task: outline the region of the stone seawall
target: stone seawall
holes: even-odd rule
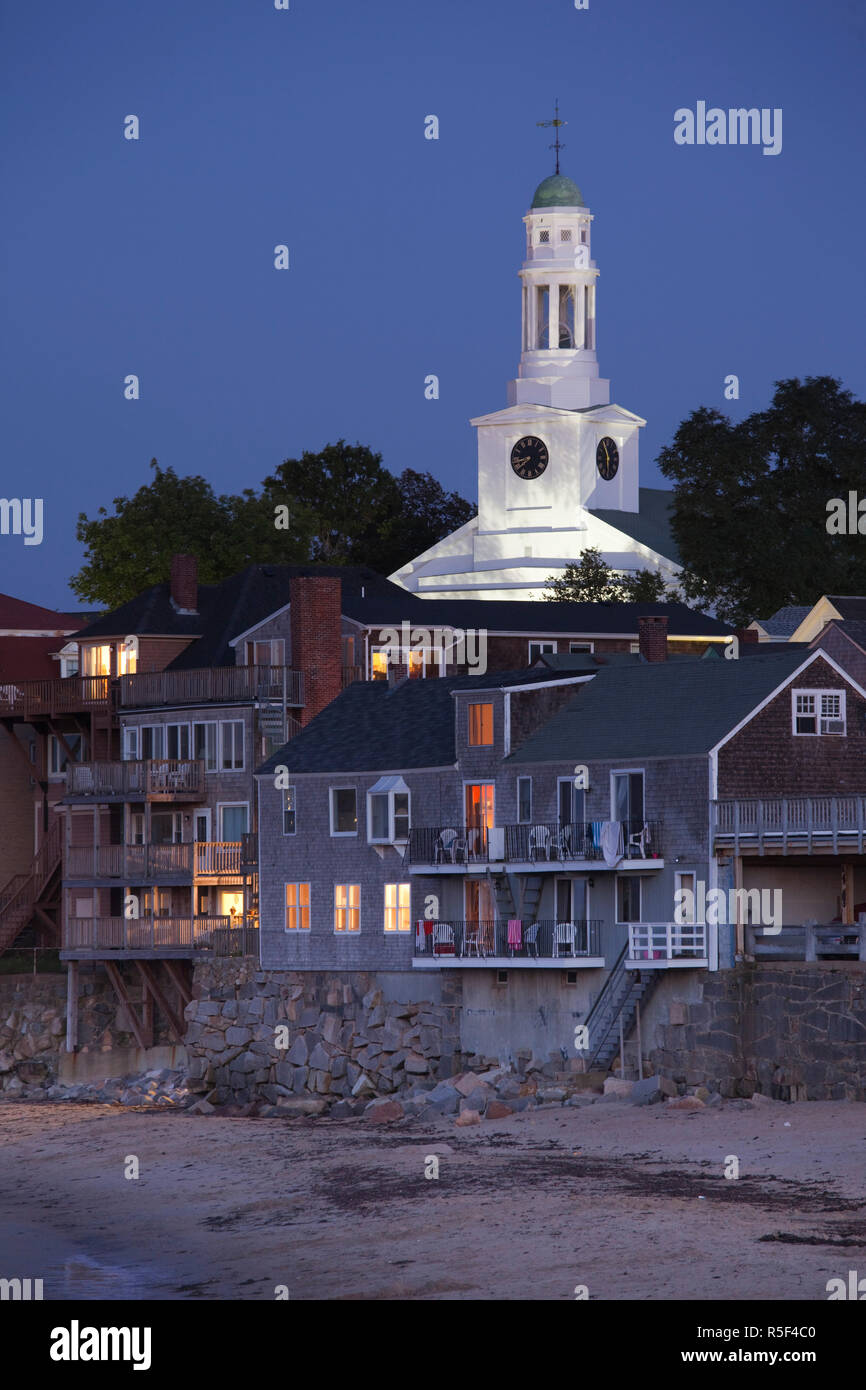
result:
[[[701,1002],[672,1000],[667,1005],[668,1022],[656,1024],[647,1057],[654,1071],[677,1083],[708,1086],[726,1096],[751,1097],[755,1092],[780,1100],[866,1100],[866,966],[859,963],[820,963],[781,962],[774,964],[747,964],[703,977]]]
[[[461,1069],[463,1060],[459,1043],[460,979],[435,981],[437,999],[397,999],[375,973],[262,971],[254,961],[230,961],[196,964],[193,1001],[186,1008],[189,1086],[212,1104],[242,1104],[264,1100],[286,1112],[321,1113],[331,1102],[401,1094],[420,1081],[445,1079]]]

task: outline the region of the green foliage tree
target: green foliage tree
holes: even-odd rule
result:
[[[579,563],[568,565],[561,577],[549,576],[546,582],[548,588],[542,597],[549,601],[616,603],[641,602],[664,602],[680,598],[677,593],[668,589],[663,576],[647,569],[623,576],[606,564],[597,547],[588,547],[582,554]]]
[[[720,617],[738,626],[769,615],[785,604],[811,604],[823,593],[866,594],[866,552],[859,537],[828,533],[828,502],[862,488],[866,455],[866,406],[830,376],[778,381],[770,407],[736,424],[716,410],[702,407],[684,421],[658,460],[662,472],[675,483],[671,525],[686,572],[682,581],[685,597],[714,607]]]
[[[366,564],[386,575],[451,532],[475,514],[471,505],[456,493],[447,493],[431,475],[406,470],[397,478],[382,466],[381,456],[361,445],[349,446],[341,440],[318,453],[304,452],[299,459],[286,459],[263,483],[260,491],[248,489],[237,495],[217,495],[203,476],[179,477],[172,468],[163,469],[152,459],[153,478],[131,497],[115,497],[113,515],[103,506],[92,519],[80,513],[76,533],[85,548],[85,562],[70,582],[71,589],[84,600],[115,608],[149,586],[168,580],[172,554],[183,551],[198,556],[200,582],[213,584],[252,563],[295,563]]]

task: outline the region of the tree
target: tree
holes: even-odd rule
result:
[[[671,526],[686,572],[682,585],[687,596],[715,606],[718,616],[738,626],[769,615],[785,604],[812,604],[822,593],[866,593],[866,552],[858,537],[828,533],[828,503],[862,487],[863,461],[866,456],[866,406],[831,377],[808,377],[778,381],[770,407],[735,424],[714,409],[700,408],[680,425],[670,446],[663,449],[658,461],[662,472],[675,483]]]
[[[668,591],[664,577],[653,571],[643,569],[632,574],[622,575],[607,565],[597,547],[589,547],[582,552],[580,563],[568,565],[560,578],[549,576],[546,582],[550,589],[542,596],[549,601],[594,602],[603,603],[658,602],[670,601],[679,595]]]
[[[217,495],[203,476],[181,477],[152,460],[153,478],[131,497],[115,497],[113,515],[101,506],[94,518],[79,514],[76,535],[85,547],[85,562],[69,583],[75,594],[114,609],[148,587],[169,579],[172,554],[183,551],[197,555],[201,583],[216,583],[252,563],[267,564],[294,563],[367,564],[381,573],[390,573],[473,516],[471,505],[454,492],[446,493],[432,475],[406,470],[397,478],[382,466],[381,456],[360,445],[348,446],[341,440],[318,453],[304,452],[299,459],[287,459],[262,484],[261,490],[247,489],[237,495]]]

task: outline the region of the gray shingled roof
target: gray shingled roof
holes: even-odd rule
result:
[[[256,770],[258,775],[266,775],[282,764],[294,773],[385,771],[454,765],[456,761],[454,691],[498,689],[503,686],[543,684],[557,678],[548,670],[524,670],[513,672],[493,672],[481,677],[450,677],[427,680],[404,680],[394,686],[385,681],[354,682],[299,733]],[[574,678],[574,672],[563,672],[561,679]]]
[[[647,664],[603,667],[593,681],[582,687],[568,706],[547,722],[510,756],[508,762],[529,763],[550,761],[684,756],[705,753],[808,658],[801,649],[751,661],[727,660]]]
[[[811,610],[812,605],[788,605],[781,608],[768,618],[757,620],[762,629],[772,638],[784,641],[792,635],[796,629]]]
[[[670,490],[640,487],[639,492],[639,513],[611,509],[591,508],[592,514],[675,563],[680,563],[679,552],[671,532],[670,513],[673,495]]]

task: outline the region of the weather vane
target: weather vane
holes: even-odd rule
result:
[[[556,153],[556,174],[560,174],[560,165],[559,160],[560,154],[560,150],[566,148],[565,144],[560,141],[559,134],[559,128],[567,124],[567,122],[559,119],[558,106],[558,97],[555,101],[555,119],[536,123],[541,127],[553,127],[556,131],[555,141],[549,148],[554,149]]]

